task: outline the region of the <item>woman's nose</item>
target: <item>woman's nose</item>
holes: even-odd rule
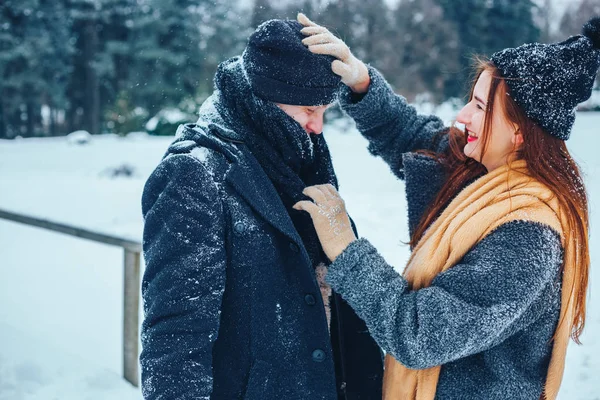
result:
[[[468,105],[465,105],[459,112],[456,117],[456,121],[462,124],[467,125],[470,121],[470,114],[468,110]]]

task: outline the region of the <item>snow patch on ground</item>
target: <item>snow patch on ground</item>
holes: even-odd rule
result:
[[[71,400],[104,400],[108,399],[131,400],[139,400],[141,397],[138,390],[122,380],[118,373],[98,366],[83,359],[76,354],[56,349],[38,336],[32,336],[5,323],[0,323],[0,341],[3,345],[0,354],[0,400],[50,399]]]
[[[66,136],[68,143],[76,145],[80,145],[87,144],[91,141],[92,135],[88,132],[84,130],[78,130],[71,133]]]
[[[163,120],[171,124],[175,124],[182,121],[186,121],[188,119],[188,115],[187,115],[180,110],[175,108],[170,108],[168,109],[164,109],[160,111],[146,123],[145,127],[147,131],[154,131],[160,122],[162,120]]]

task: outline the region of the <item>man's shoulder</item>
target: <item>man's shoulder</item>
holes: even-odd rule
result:
[[[228,159],[235,158],[235,154],[239,152],[239,146],[242,142],[234,132],[220,124],[217,123],[200,120],[198,122],[180,125],[177,130],[175,139],[168,148],[166,155],[173,154],[183,154],[192,152],[196,148],[206,148],[216,152],[222,153]]]
[[[160,192],[170,185],[183,188],[204,187],[208,184],[223,182],[232,163],[237,161],[239,150],[235,145],[226,142],[213,135],[204,127],[194,124],[185,124],[178,127],[176,137],[167,149],[163,157],[148,178],[145,185],[145,191]]]
[[[208,124],[188,124],[179,126],[176,138],[168,148],[166,153],[161,163],[183,163],[191,166],[202,167],[208,171],[213,178],[223,177],[231,164],[238,161],[240,153],[239,145],[241,142],[232,141],[220,135],[216,126]]]

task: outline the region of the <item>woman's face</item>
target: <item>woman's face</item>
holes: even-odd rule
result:
[[[505,111],[500,96],[507,95],[501,90],[497,90],[494,102],[494,110],[488,110],[487,100],[492,78],[491,72],[486,70],[480,76],[474,88],[473,95],[469,103],[464,106],[458,114],[456,120],[464,125],[468,135],[468,141],[463,150],[466,156],[481,162],[489,172],[509,162],[514,152],[523,141],[522,134],[518,131],[518,127],[507,119]],[[486,150],[482,158],[483,138],[485,114],[493,111],[491,125],[490,136]]]

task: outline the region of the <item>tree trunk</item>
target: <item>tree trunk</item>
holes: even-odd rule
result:
[[[4,103],[4,98],[0,93],[0,138],[8,138],[7,134],[6,119]]]
[[[57,112],[55,108],[54,107],[50,107],[50,112],[49,116],[50,120],[50,124],[49,128],[50,132],[50,136],[57,136],[56,125],[56,116]]]
[[[32,97],[28,97],[26,104],[26,113],[27,117],[26,122],[26,137],[31,137],[35,136],[35,107]]]
[[[85,74],[84,117],[84,128],[94,135],[100,133],[99,125],[100,119],[100,96],[98,76],[94,67],[95,56],[98,45],[98,36],[96,28],[96,22],[94,19],[87,21],[84,31],[84,43],[83,48],[85,67]]]

